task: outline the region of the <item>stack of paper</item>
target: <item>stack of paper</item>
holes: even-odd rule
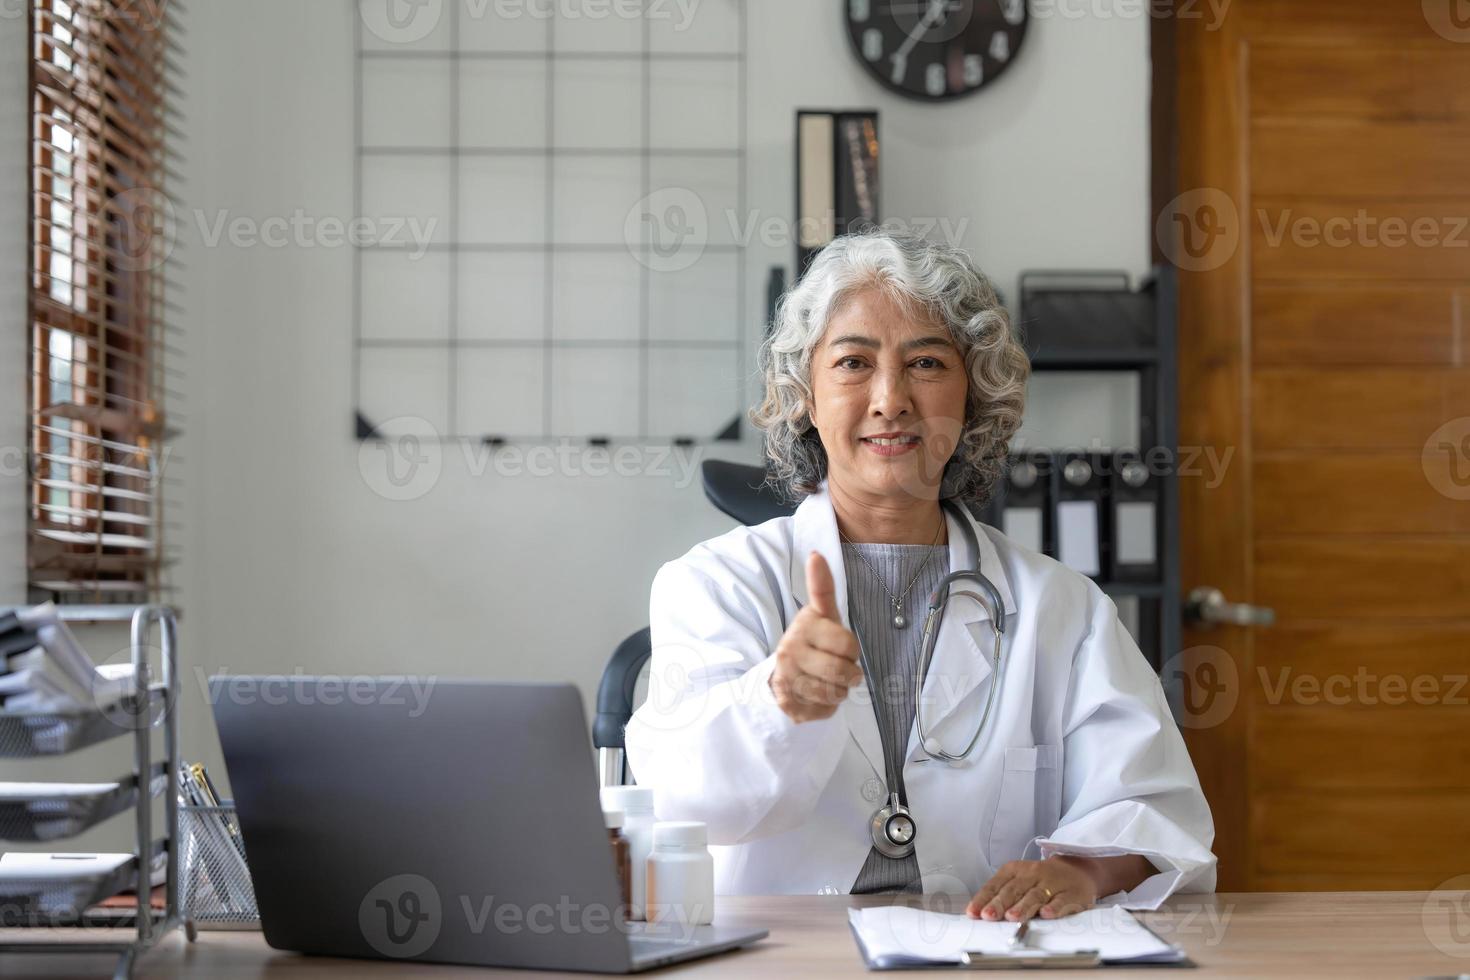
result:
[[[132,664],[96,665],[82,649],[69,629],[59,618],[55,605],[49,603],[0,616],[0,713],[65,713],[111,706],[134,689]]]
[[[13,839],[22,839],[14,832],[17,827],[25,827],[36,840],[48,840],[72,836],[92,819],[100,819],[99,813],[103,807],[117,799],[124,786],[118,782],[90,783],[44,783],[0,782],[0,828],[7,828]]]
[[[119,884],[118,876],[136,857],[128,853],[84,853],[8,852],[0,856],[0,898],[5,912],[13,916],[18,909],[36,913],[43,916],[72,915],[115,893]],[[164,883],[167,871],[167,854],[164,849],[155,853],[149,876],[150,886]],[[132,887],[133,881],[125,881],[123,887]]]
[[[960,963],[965,950],[989,954],[1034,956],[1095,950],[1104,963],[1157,964],[1184,962],[1184,952],[1156,937],[1124,909],[1114,906],[1097,908],[1055,920],[1032,919],[1024,950],[1011,946],[1018,923],[982,921],[959,914],[948,914],[901,906],[880,906],[849,910],[849,920],[866,962],[873,969],[893,969],[935,963]]]

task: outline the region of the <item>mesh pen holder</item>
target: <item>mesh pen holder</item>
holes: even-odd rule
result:
[[[181,907],[184,918],[201,930],[259,929],[259,915],[234,806],[227,801],[221,806],[179,805],[179,838],[182,846],[180,866]]]

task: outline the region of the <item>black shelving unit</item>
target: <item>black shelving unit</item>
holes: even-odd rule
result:
[[[1125,272],[1030,271],[1020,278],[1019,332],[1036,371],[1117,371],[1139,375],[1139,452],[1146,458],[1151,451],[1169,461],[1163,472],[1155,471],[1159,498],[1156,514],[1155,542],[1159,557],[1157,573],[1150,581],[1116,581],[1109,577],[1111,540],[1105,529],[1102,538],[1102,574],[1093,578],[1112,597],[1132,597],[1139,601],[1139,645],[1156,670],[1179,649],[1183,612],[1179,561],[1179,503],[1176,464],[1178,458],[1177,345],[1177,286],[1173,269],[1159,265],[1136,290]],[[986,508],[985,521],[999,527],[1005,500],[1005,482]],[[1054,509],[1062,484],[1062,465],[1052,465],[1042,477],[1050,481],[1048,500]],[[1102,513],[1109,513],[1112,501],[1104,495]],[[1055,549],[1049,535],[1046,548]]]

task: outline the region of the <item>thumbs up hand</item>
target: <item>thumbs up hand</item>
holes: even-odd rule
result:
[[[834,580],[828,564],[820,553],[813,551],[808,557],[806,568],[808,604],[799,611],[778,643],[774,656],[778,659],[769,681],[778,706],[796,722],[824,719],[833,715],[851,687],[863,681],[857,637],[842,624],[837,605]]]

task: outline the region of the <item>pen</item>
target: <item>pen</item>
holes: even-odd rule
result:
[[[1011,937],[1009,945],[1013,948],[1018,948],[1027,946],[1027,938],[1029,931],[1029,920],[1025,920],[1019,925],[1014,935]]]

